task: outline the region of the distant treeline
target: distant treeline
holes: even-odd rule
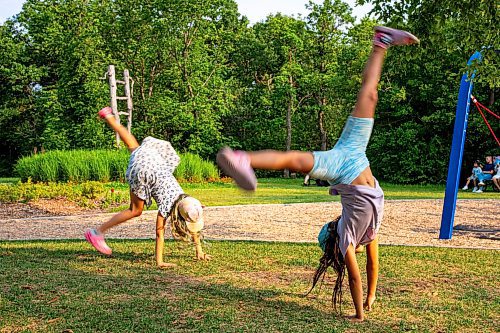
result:
[[[358,3],[373,3],[372,18],[355,22],[349,5],[337,0],[325,0],[323,4],[308,3],[308,16],[296,18],[277,14],[251,26],[246,18],[241,16],[234,0],[87,0],[27,0],[20,14],[0,25],[0,174],[11,175],[16,160],[37,150],[99,149],[113,147],[113,134],[96,116],[96,111],[109,103],[109,89],[105,75],[109,64],[114,64],[119,72],[127,68],[133,78],[134,121],[133,132],[140,140],[148,135],[169,140],[178,151],[195,153],[211,160],[222,145],[252,150],[265,148],[311,150],[329,149],[337,140],[356,99],[364,63],[370,51],[373,26],[381,23],[411,31],[423,41],[420,46],[390,49],[381,82],[375,128],[367,155],[378,178],[401,183],[441,182],[445,180],[460,77],[470,54],[486,45],[483,62],[474,66],[478,73],[475,94],[482,102],[496,109],[495,95],[500,87],[498,57],[494,50],[500,48],[498,7],[493,0],[469,2],[446,0],[396,0],[389,3],[381,0],[362,0]],[[464,166],[487,153],[496,153],[498,148],[477,113],[471,112]],[[500,123],[493,119],[494,130],[499,131]]]

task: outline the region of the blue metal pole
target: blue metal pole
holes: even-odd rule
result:
[[[469,78],[467,73],[462,76],[458,99],[451,150],[450,155],[448,173],[445,194],[441,225],[439,239],[451,239],[452,235],[456,205],[457,195],[459,186],[460,174],[463,156],[464,145],[466,134],[470,103],[470,97],[472,92],[474,73]],[[481,61],[481,52],[475,52],[470,58],[467,64],[469,67],[474,60]]]

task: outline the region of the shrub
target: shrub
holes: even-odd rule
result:
[[[112,184],[104,184],[100,182],[90,181],[79,184],[55,182],[41,183],[33,183],[29,178],[28,181],[23,183],[19,182],[16,184],[0,184],[0,202],[8,203],[23,202],[40,199],[48,199],[65,198],[76,203],[81,206],[86,207],[98,207],[105,208],[113,205],[126,203],[129,199],[129,190],[123,186],[119,189],[115,189]]]
[[[61,151],[52,151],[19,159],[15,166],[15,171],[24,183],[30,178],[33,182],[73,182],[98,181],[102,182],[115,181],[124,181],[130,154],[126,149],[119,150],[83,150]],[[211,162],[205,160],[194,154],[187,153],[181,155],[181,162],[174,173],[179,181],[189,181],[193,182],[214,181],[219,180],[219,173],[217,167]]]
[[[204,160],[196,154],[186,153],[181,155],[181,162],[174,172],[174,176],[180,181],[200,182],[205,181],[212,181],[220,179],[219,174],[217,167],[211,162]]]

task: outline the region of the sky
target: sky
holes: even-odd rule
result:
[[[283,14],[289,15],[301,13],[304,17],[306,13],[305,5],[309,0],[235,0],[237,1],[240,14],[244,15],[253,23],[264,20],[269,14],[273,14],[279,12]],[[8,18],[18,13],[22,10],[22,5],[25,0],[0,0],[0,23],[2,23]],[[355,7],[353,13],[359,19],[365,15],[372,7],[369,5]],[[356,0],[343,0],[353,7]],[[313,0],[319,4],[322,0]]]

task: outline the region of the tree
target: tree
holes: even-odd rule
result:
[[[311,11],[306,19],[308,31],[308,62],[309,67],[307,83],[310,92],[317,104],[317,126],[320,136],[320,150],[326,150],[328,145],[328,133],[325,122],[328,112],[331,116],[335,111],[335,107],[346,106],[340,101],[346,96],[336,93],[341,90],[339,86],[343,82],[337,79],[343,75],[340,72],[344,66],[339,60],[339,55],[343,48],[349,47],[346,44],[348,30],[354,22],[351,9],[349,5],[339,0],[325,0],[322,4],[318,4],[312,1],[306,6]],[[342,123],[342,119],[339,119],[338,123]]]
[[[473,69],[477,70],[475,94],[485,101],[499,87],[498,74],[498,55],[494,50],[499,48],[498,15],[498,7],[492,1],[458,2],[445,0],[437,1],[395,1],[388,3],[377,0],[372,0],[373,12],[388,25],[410,30],[421,39],[420,47],[402,48],[395,48],[389,52],[381,85],[390,88],[393,94],[381,94],[378,108],[382,110],[368,153],[372,158],[372,165],[376,172],[386,175],[392,174],[395,182],[443,182],[445,179],[460,77],[466,68],[465,64],[470,55],[483,46],[489,46],[483,50],[484,58],[483,62],[474,64]],[[486,144],[488,138],[487,129],[480,124],[472,112],[464,160],[467,165],[491,149],[491,145]],[[476,132],[483,132],[481,136],[469,135]],[[363,4],[369,1],[358,1]]]

